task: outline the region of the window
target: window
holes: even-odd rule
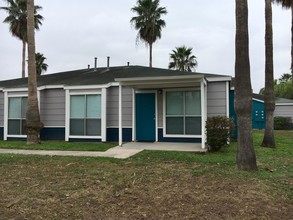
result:
[[[27,103],[27,97],[9,97],[8,102],[9,102],[8,107],[8,135],[26,135],[25,124],[26,119]]]
[[[166,135],[201,135],[201,96],[200,91],[167,91],[165,96],[166,100],[165,107],[165,127]]]
[[[101,136],[101,95],[71,95],[70,98],[70,136]]]

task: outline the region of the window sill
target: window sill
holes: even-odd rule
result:
[[[69,138],[73,138],[84,139],[100,139],[103,137],[101,136],[79,136],[75,135],[77,136],[71,135],[70,134]]]
[[[7,135],[7,138],[27,138],[27,135]]]
[[[169,134],[164,134],[163,137],[166,138],[202,138],[202,135],[179,135],[173,134],[175,135],[171,134],[173,135]]]

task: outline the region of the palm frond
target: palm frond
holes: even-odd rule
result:
[[[170,58],[171,62],[169,64],[169,69],[175,69],[181,71],[186,71],[190,72],[196,68],[198,64],[196,56],[192,55],[192,49],[194,48],[187,48],[186,46],[183,46],[179,47],[175,47],[175,48],[170,54]]]

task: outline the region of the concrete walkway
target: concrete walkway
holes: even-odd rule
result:
[[[130,142],[125,144],[121,147],[118,146],[111,148],[104,152],[90,151],[64,151],[58,150],[60,151],[54,150],[29,150],[7,149],[0,149],[0,154],[13,154],[36,155],[59,156],[73,156],[94,157],[106,157],[124,159],[128,158],[144,150],[150,150],[173,151],[197,152],[203,153],[207,151],[201,148],[201,144],[191,143],[175,143],[157,142],[153,143],[139,142]]]
[[[121,147],[114,147],[104,152],[90,151],[64,151],[58,150],[60,151],[52,150],[28,150],[8,149],[0,149],[0,154],[16,154],[33,155],[37,155],[56,156],[73,156],[94,157],[107,157],[114,158],[125,159],[134,155],[144,150],[142,149],[124,149]]]
[[[170,151],[190,152],[193,152],[204,153],[208,150],[204,149],[202,149],[201,143],[187,143],[165,142],[131,142],[123,144],[122,148],[127,149],[134,149],[151,150]]]

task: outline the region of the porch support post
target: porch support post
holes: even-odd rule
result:
[[[119,146],[123,147],[122,146],[123,141],[122,134],[122,86],[119,82]]]
[[[135,93],[135,89],[132,89],[132,141],[134,142],[136,139],[136,104]]]
[[[8,130],[8,110],[9,112],[8,104],[9,106],[8,99],[8,93],[6,90],[4,93],[4,133],[3,140],[7,141],[5,140],[7,140]]]
[[[107,135],[107,112],[106,114],[107,106],[107,88],[102,88],[101,102],[102,106],[101,113],[102,118],[101,123],[102,123],[101,128],[102,126],[101,134],[102,138],[102,142],[106,142],[107,138],[106,133]]]
[[[206,127],[207,115],[207,103],[208,103],[207,99],[208,101],[207,96],[208,98],[207,91],[208,85],[206,80],[203,81],[205,82],[204,84],[205,86],[204,87],[205,95],[204,93],[205,97],[205,125]],[[206,130],[205,128],[205,130],[205,142],[207,137]]]
[[[69,141],[69,134],[70,118],[70,98],[69,91],[67,88],[65,91],[65,112],[66,110],[65,119],[65,141]]]
[[[205,84],[205,79],[202,79],[201,84],[201,112],[202,118],[201,116],[202,120],[202,135],[201,133],[202,139],[202,149],[205,149],[206,135],[205,136],[206,131],[205,133],[206,117],[207,113],[206,112],[206,106],[205,108],[206,103],[206,99]]]
[[[229,96],[230,89],[229,85],[229,81],[227,81],[226,84],[226,115],[228,119],[230,116],[230,111],[229,113],[230,105],[229,107],[230,103]]]

